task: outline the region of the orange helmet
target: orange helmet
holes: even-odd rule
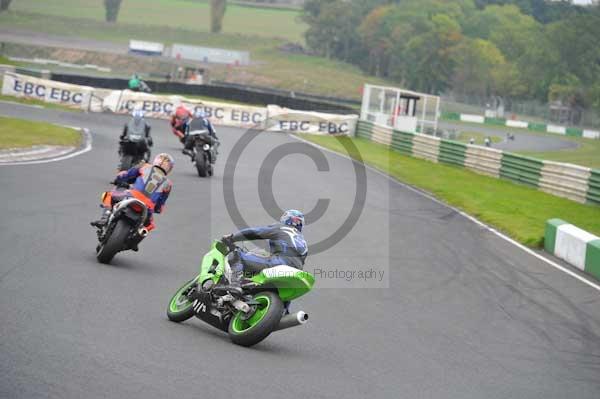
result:
[[[166,153],[163,153],[159,154],[154,158],[153,165],[160,168],[161,169],[167,174],[169,174],[173,167],[175,162],[172,156]]]

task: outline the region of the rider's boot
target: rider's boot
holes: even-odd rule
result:
[[[110,209],[104,208],[103,212],[100,218],[100,219],[90,222],[90,225],[94,227],[100,228],[104,227],[107,223],[111,212]]]
[[[241,263],[237,264],[231,265],[231,275],[230,279],[229,284],[220,285],[217,287],[221,290],[227,291],[233,294],[242,295],[243,291],[241,287],[241,283],[243,272],[243,265]]]

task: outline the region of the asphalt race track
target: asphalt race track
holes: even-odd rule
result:
[[[460,123],[448,121],[440,121],[439,126],[443,129],[451,129],[457,131],[469,131],[478,132],[486,135],[499,137],[504,141],[492,144],[493,148],[509,151],[529,151],[546,152],[577,148],[579,144],[575,142],[562,139],[560,135],[553,137],[545,135],[530,133],[523,129],[506,127],[494,127],[489,125]],[[505,138],[508,131],[515,135],[515,140],[510,141]]]
[[[68,160],[46,164],[0,167],[2,210],[0,221],[0,398],[339,398],[600,398],[600,293],[489,232],[459,214],[368,169],[366,173],[368,192],[362,214],[351,232],[329,250],[309,256],[306,270],[378,269],[388,272],[389,289],[374,282],[318,279],[315,290],[292,305],[311,314],[308,325],[274,333],[259,345],[248,349],[232,345],[226,335],[194,318],[179,325],[166,320],[166,307],[171,296],[182,283],[193,277],[212,237],[219,237],[235,228],[223,200],[223,174],[226,158],[244,132],[237,129],[218,129],[223,143],[214,179],[199,179],[163,121],[152,121],[155,151],[171,151],[178,161],[172,176],[174,188],[164,214],[157,216],[157,229],[141,244],[139,253],[118,254],[112,265],[101,265],[94,260],[95,234],[88,222],[99,215],[98,200],[115,173],[117,137],[125,118],[112,115],[53,111],[1,104],[0,114],[86,127],[93,133],[93,151]],[[326,214],[305,228],[308,244],[327,238],[347,216],[356,191],[352,162],[324,151],[330,171],[320,171],[306,155],[289,155],[274,168],[273,189],[279,206],[312,209],[319,198],[331,199]],[[264,133],[256,137],[237,163],[234,189],[239,210],[249,224],[266,224],[272,221],[261,205],[258,193],[269,189],[258,176],[261,163],[276,146],[299,142],[284,134]],[[372,283],[372,288],[348,288]]]

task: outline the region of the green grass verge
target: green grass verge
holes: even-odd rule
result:
[[[180,43],[212,47],[219,47],[251,51],[269,45],[282,44],[282,40],[258,36],[227,33],[213,34],[203,31],[182,28],[177,25],[166,26],[149,24],[144,25],[119,22],[115,24],[93,19],[77,18],[31,12],[14,11],[11,6],[11,11],[0,13],[0,23],[3,27],[19,29],[46,34],[69,36],[76,35],[78,37],[112,42],[127,43],[132,39],[161,42],[165,44]]]
[[[480,145],[484,145],[485,143],[484,141],[486,137],[490,137],[492,143],[497,143],[502,141],[502,138],[496,136],[484,134],[485,133],[470,131],[461,131],[456,139],[456,140],[462,142],[469,143],[471,138],[473,138],[476,144]]]
[[[14,118],[0,117],[0,149],[30,147],[34,145],[44,145],[78,146],[81,141],[81,137],[80,133],[72,129],[41,122],[35,122]]]
[[[549,152],[523,152],[522,154],[542,159],[560,162],[570,163],[584,166],[592,168],[600,168],[600,140],[570,137],[565,137],[566,140],[577,142],[579,144],[578,148]]]
[[[168,26],[177,26],[184,29],[202,32],[210,32],[210,9],[208,1],[167,0],[127,0],[122,3],[118,18],[118,23],[141,25]],[[243,5],[229,4],[226,11],[223,26],[223,32],[233,34],[255,35],[265,37],[276,37],[292,41],[303,42],[303,33],[308,27],[299,19],[300,11],[291,9],[249,7]],[[104,21],[104,9],[103,2],[98,0],[54,0],[50,1],[28,0],[18,0],[11,4],[11,11],[37,13],[52,16],[63,16],[77,18],[83,18],[98,21]]]
[[[477,174],[463,168],[434,163],[402,155],[394,151],[390,151],[388,147],[358,138],[339,138],[302,134],[302,138],[338,152],[346,153],[342,144],[342,140],[352,140],[366,163],[402,181],[431,193],[441,200],[460,209],[507,234],[516,240],[530,247],[542,247],[545,221],[551,218],[560,218],[594,234],[600,235],[600,207],[581,204],[504,180]]]
[[[0,64],[5,65],[7,65],[20,66],[21,64],[17,62],[13,61],[8,58],[4,56],[0,55]]]

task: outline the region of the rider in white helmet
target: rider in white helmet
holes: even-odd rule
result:
[[[212,139],[210,144],[214,149],[216,154],[218,154],[218,148],[220,144],[218,137],[216,135],[216,131],[208,118],[202,108],[198,108],[195,112],[193,118],[188,120],[186,123],[185,133],[183,138],[184,148],[181,152],[189,156],[193,159],[194,154],[193,151],[194,142],[188,134],[190,131],[197,130],[207,130]]]
[[[132,112],[132,117],[128,123],[124,126],[123,131],[120,137],[119,155],[121,156],[125,153],[132,155],[136,155],[143,154],[146,161],[150,160],[150,149],[153,145],[153,140],[150,133],[151,127],[144,118],[144,112],[138,105]]]

